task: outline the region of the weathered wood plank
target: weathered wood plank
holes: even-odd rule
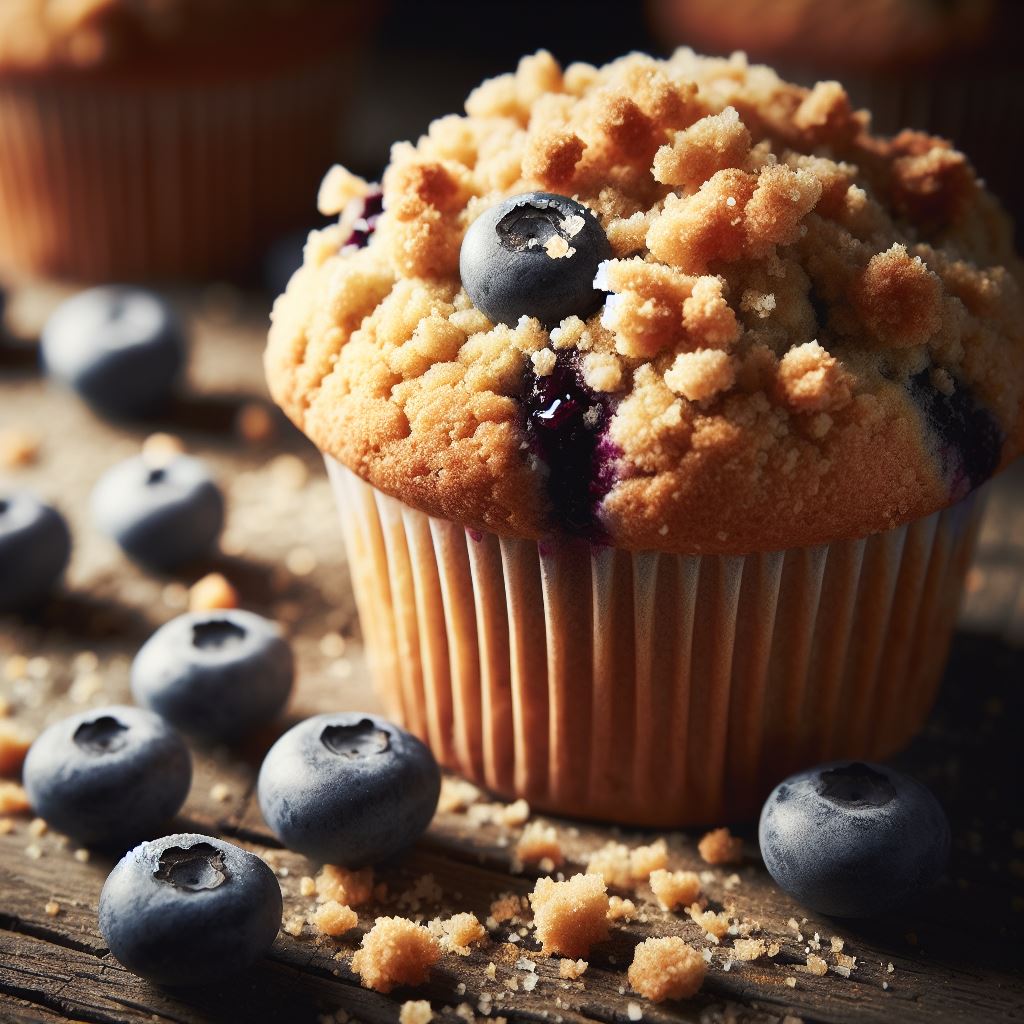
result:
[[[949,882],[929,899],[887,920],[856,927],[811,916],[773,887],[751,846],[737,887],[724,886],[730,870],[716,870],[705,888],[714,908],[728,906],[781,945],[777,958],[725,967],[730,939],[714,952],[703,992],[690,1004],[641,1007],[651,1022],[778,1021],[788,1015],[835,1024],[1024,1020],[1020,802],[1024,603],[1024,473],[1019,469],[996,483],[942,699],[928,729],[898,761],[935,787],[954,821],[954,851]],[[231,513],[224,556],[180,579],[155,579],[131,567],[87,523],[87,492],[103,467],[135,449],[147,431],[111,427],[40,383],[30,358],[0,359],[0,427],[25,426],[42,433],[43,457],[17,480],[57,500],[70,516],[77,544],[66,593],[37,620],[0,620],[0,691],[19,720],[37,728],[73,710],[126,699],[129,658],[152,629],[181,610],[185,584],[212,567],[225,572],[242,592],[244,605],[289,622],[301,671],[289,721],[322,708],[374,707],[330,493],[314,454],[286,427],[269,446],[241,444],[229,426],[241,403],[261,397],[258,321],[223,323],[198,312],[192,399],[165,424],[213,463],[228,487]],[[425,990],[384,997],[360,988],[346,965],[359,934],[340,942],[281,934],[268,961],[239,979],[200,993],[165,993],[126,973],[109,954],[96,927],[96,901],[111,860],[95,854],[84,864],[57,835],[32,836],[24,820],[0,838],[0,1020],[46,1022],[312,1021],[341,1009],[360,1022],[394,1024],[403,997],[428,997],[443,1020],[458,1022],[457,1008],[491,994],[494,1016],[537,1022],[627,1021],[633,996],[623,987],[632,946],[648,934],[678,934],[699,946],[706,945],[689,917],[659,912],[645,889],[635,897],[649,920],[624,925],[593,956],[582,988],[559,980],[555,962],[537,956],[530,936],[513,943],[501,928],[467,958],[447,956]],[[379,872],[392,894],[380,910],[399,910],[400,895],[425,873],[433,874],[444,896],[424,914],[472,910],[485,918],[491,901],[503,891],[529,892],[533,876],[512,874],[510,847],[516,833],[443,813],[412,856]],[[286,916],[309,908],[298,881],[316,867],[273,844],[253,798],[253,780],[269,734],[233,751],[197,749],[194,785],[178,827],[227,835],[273,860],[286,896]],[[786,923],[794,916],[804,937],[841,935],[858,964],[850,979],[801,971],[807,946]],[[565,821],[559,825],[572,870],[617,831]],[[670,836],[674,866],[702,869],[692,833]],[[540,981],[532,992],[523,991],[516,962],[524,953],[536,962]],[[517,978],[520,990],[496,997],[509,977]],[[62,906],[54,918],[43,908],[53,898]],[[498,981],[488,981],[483,968],[493,960]]]

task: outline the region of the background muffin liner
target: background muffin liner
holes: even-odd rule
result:
[[[336,47],[325,54],[320,46],[310,58],[277,69],[254,58],[255,71],[231,69],[218,76],[178,82],[161,75],[136,80],[109,75],[0,76],[0,265],[14,274],[91,281],[208,275],[242,269],[258,259],[267,243],[305,219],[324,169],[337,157],[335,137],[341,96],[348,84],[348,63]]]
[[[505,796],[523,796],[535,807],[564,814],[653,826],[716,823],[753,816],[770,787],[793,770],[836,757],[882,758],[903,746],[924,723],[941,675],[983,503],[975,497],[912,524],[861,540],[750,556],[683,556],[596,548],[583,541],[533,542],[480,533],[406,507],[328,457],[328,470],[338,499],[357,603],[376,678],[389,713],[429,743],[442,764]]]

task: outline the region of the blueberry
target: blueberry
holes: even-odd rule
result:
[[[180,729],[211,739],[230,740],[272,720],[280,711],[290,694],[294,668],[292,651],[276,624],[251,612],[234,610],[186,614],[170,621],[154,633],[137,654],[131,670],[132,694],[138,703],[157,712]]]
[[[114,466],[106,472],[95,487],[92,497],[92,514],[98,528],[117,542],[130,557],[144,565],[157,570],[171,570],[208,554],[216,545],[224,520],[224,500],[220,490],[201,461],[185,455],[178,455],[156,466],[144,456],[132,457]]]
[[[0,494],[0,612],[28,610],[41,604],[60,579],[68,563],[71,549],[71,538],[65,519],[57,510],[25,492]]]
[[[355,201],[357,205],[357,214],[353,220],[350,234],[343,246],[342,251],[348,250],[352,251],[366,247],[376,230],[383,210],[383,189],[376,185],[370,188],[366,195]]]
[[[946,865],[950,842],[949,825],[943,810],[931,792],[918,781],[882,765],[836,761],[790,777],[775,788],[763,807],[759,829],[760,848],[766,867],[778,885],[814,911],[838,917],[868,917],[883,913],[935,883]]]
[[[133,707],[115,706],[83,712],[61,720],[47,728],[31,745],[24,764],[24,783],[32,808],[53,827],[86,845],[107,846],[138,840],[156,832],[179,810],[188,793],[191,780],[191,756],[181,738],[161,717],[150,711]]]
[[[611,258],[611,250],[601,225],[591,211],[568,197],[550,193],[534,192],[509,198],[482,213],[467,230],[460,253],[461,280],[472,302],[493,322],[514,326],[523,315],[537,318],[544,326],[553,327],[570,315],[587,316],[599,308],[604,296],[593,286],[600,262]]]
[[[258,777],[258,799],[266,822],[285,846],[316,860],[353,868],[384,861],[412,845],[428,826],[435,812],[440,790],[440,773],[434,757],[423,743],[404,730],[377,716],[355,712],[323,714],[306,720],[285,733],[268,752]]]
[[[268,953],[280,928],[283,896],[273,872],[259,857],[221,839],[195,834],[178,834],[143,843],[128,852],[110,872],[99,899],[99,928],[113,955],[130,971],[159,985],[190,986],[216,982],[246,969]]]
[[[165,301],[149,291],[123,286],[103,286],[84,291],[65,301],[51,316],[42,331],[41,352],[48,374],[79,393],[96,411],[117,417],[139,417],[155,412],[168,400],[187,357],[184,336],[178,317]]]

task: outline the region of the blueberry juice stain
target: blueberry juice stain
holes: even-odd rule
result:
[[[596,543],[605,543],[608,539],[597,517],[598,506],[614,484],[614,464],[618,453],[606,435],[611,412],[608,398],[592,390],[583,380],[576,354],[558,353],[553,371],[543,377],[531,373],[530,385],[524,403],[525,430],[530,450],[548,467],[547,492],[558,528]]]
[[[906,386],[928,425],[936,442],[936,451],[944,476],[949,484],[951,496],[955,499],[963,498],[990,478],[998,466],[1005,437],[995,417],[974,398],[967,386],[958,380],[952,393],[948,395],[936,389],[931,380],[931,370],[925,370],[909,379]]]
[[[358,216],[354,220],[350,234],[341,251],[363,249],[369,244],[370,239],[376,230],[380,217],[383,212],[383,189],[378,186],[373,186],[367,194],[358,201],[361,205]]]

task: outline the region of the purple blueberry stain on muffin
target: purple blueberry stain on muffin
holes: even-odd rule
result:
[[[530,451],[544,464],[548,472],[546,487],[556,528],[601,543],[607,538],[598,518],[599,505],[614,484],[617,450],[606,434],[612,411],[608,397],[596,392],[584,382],[576,353],[559,352],[552,372],[542,376],[531,372],[531,381],[524,403],[525,430]]]
[[[906,386],[932,434],[933,447],[953,499],[963,498],[990,478],[998,468],[1005,439],[1005,434],[993,414],[980,403],[963,382],[953,380],[951,389],[937,388],[933,369],[927,369],[909,378]]]
[[[366,247],[375,232],[384,209],[383,204],[384,190],[378,185],[373,185],[364,197],[353,201],[359,206],[352,224],[351,233],[342,248],[342,252],[359,250]]]

